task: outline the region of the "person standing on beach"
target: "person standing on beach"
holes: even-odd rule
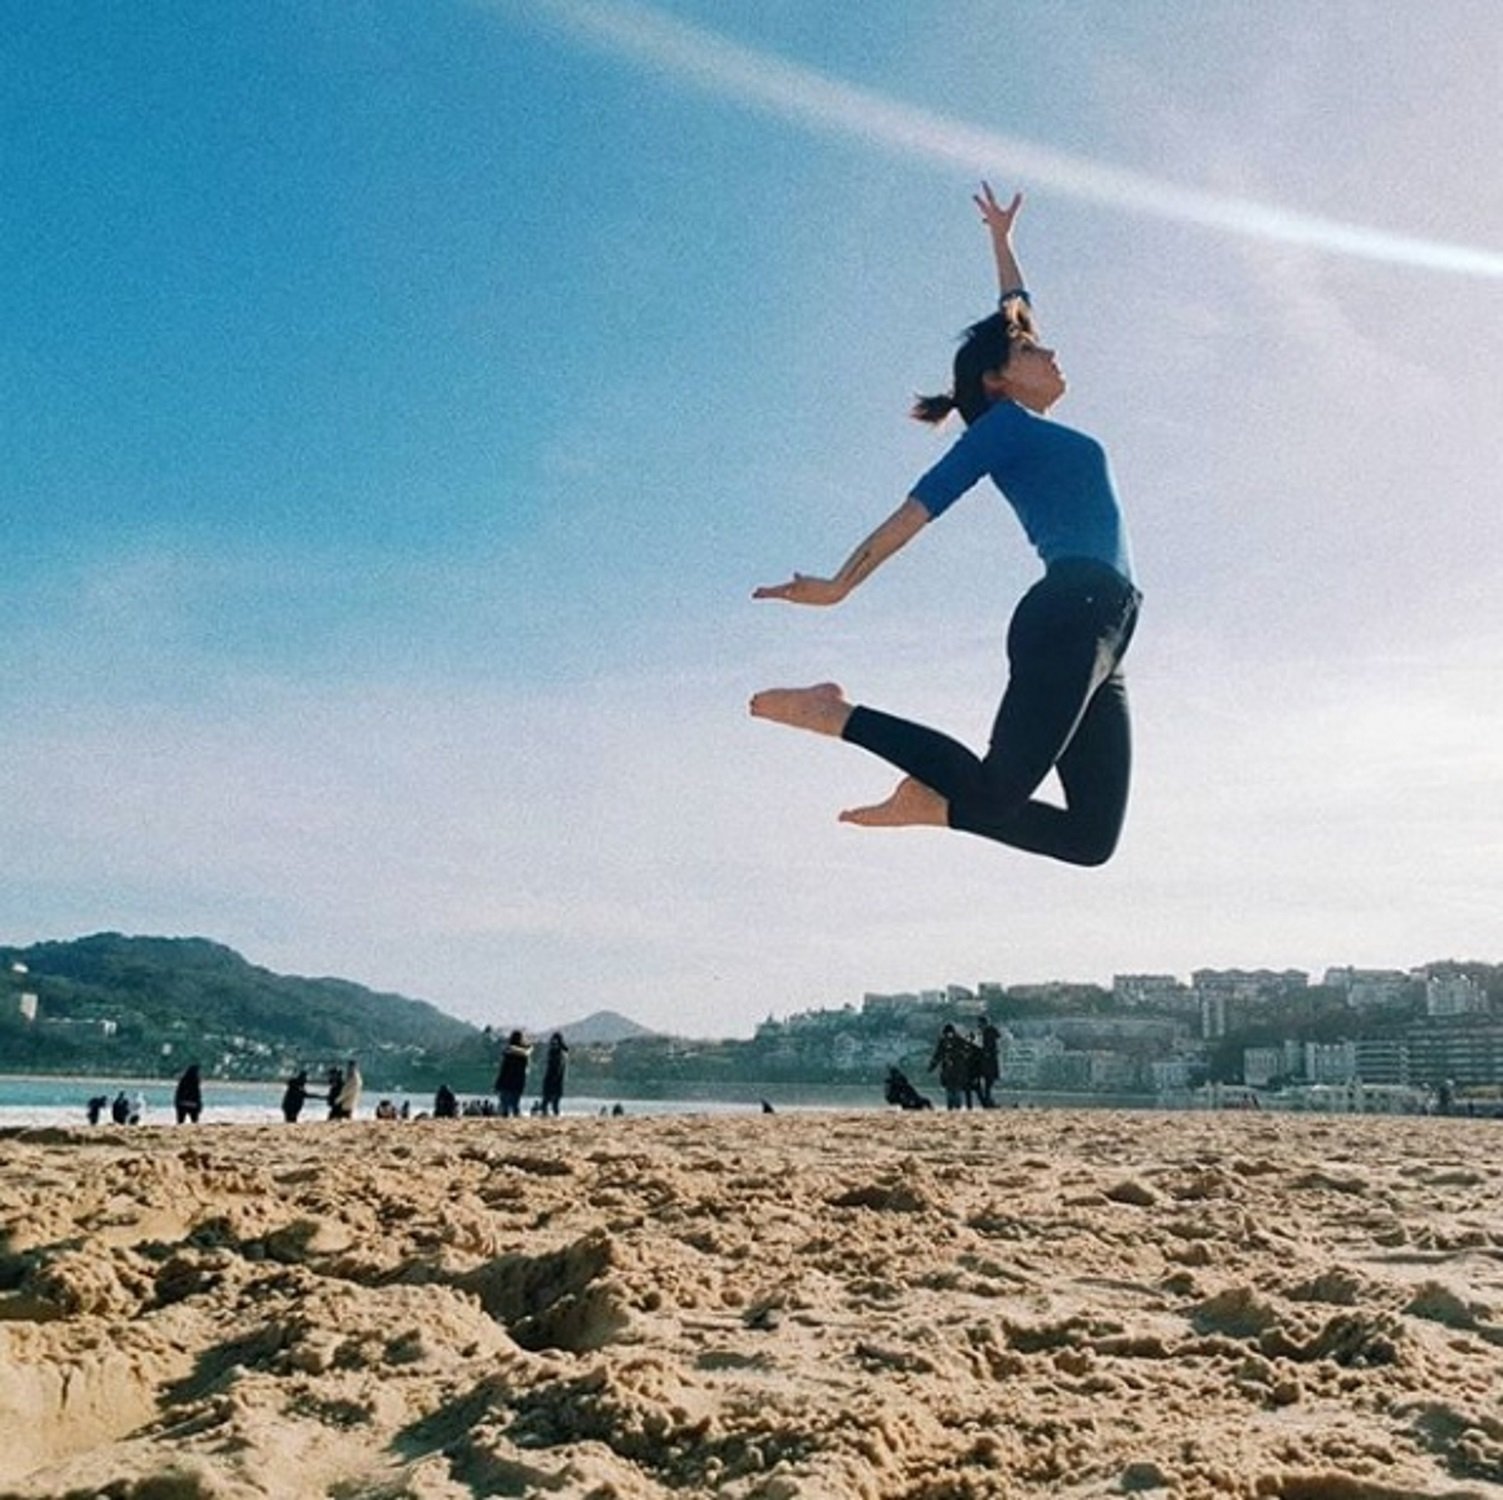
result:
[[[195,1063],[188,1066],[178,1080],[174,1095],[174,1108],[178,1125],[186,1122],[195,1123],[199,1121],[202,1109],[201,1074],[200,1065]]]
[[[522,1096],[525,1090],[528,1064],[530,1052],[521,1030],[512,1030],[503,1051],[495,1083],[502,1117],[520,1117]]]
[[[980,1100],[982,1108],[995,1108],[994,1089],[1000,1075],[1000,1030],[988,1015],[983,1015],[980,1024],[980,1069],[979,1078]]]
[[[348,1062],[336,1093],[331,1096],[331,1118],[344,1120],[355,1119],[363,1087],[363,1080],[356,1060],[352,1058]]]
[[[928,1066],[929,1072],[938,1069],[940,1082],[945,1091],[947,1110],[959,1110],[963,1104],[969,1108],[972,1071],[972,1045],[957,1032],[953,1024],[945,1023]]]
[[[301,1069],[288,1080],[281,1102],[281,1108],[284,1120],[288,1124],[297,1122],[308,1097],[308,1074],[306,1069]]]
[[[1135,585],[1127,531],[1105,452],[1094,438],[1048,418],[1067,386],[1053,351],[1040,341],[1011,242],[1022,195],[1003,207],[985,182],[974,200],[990,233],[1000,290],[998,311],[969,328],[954,359],[951,390],[915,400],[911,415],[933,425],[957,410],[967,429],[918,481],[900,506],[828,578],[795,573],[788,583],[755,589],[754,597],[812,606],[836,605],[982,479],[988,477],[1013,508],[1046,570],[1013,612],[1007,638],[1009,676],[984,757],[932,728],[851,703],[835,683],[757,693],[750,702],[752,715],[857,744],[905,773],[886,801],[842,812],[840,820],[865,827],[936,826],[965,831],[1019,849],[1081,866],[1103,865],[1117,847],[1126,809],[1130,776],[1130,726],[1122,663],[1136,626],[1141,596]],[[1051,770],[1058,774],[1065,806],[1039,801],[1034,794]]]
[[[555,1031],[550,1039],[545,1060],[545,1068],[541,1094],[541,1113],[559,1116],[567,1062],[568,1047],[561,1034]]]
[[[339,1098],[343,1085],[343,1070],[337,1065],[331,1065],[326,1074],[326,1087],[325,1098],[328,1108],[327,1118],[332,1121],[341,1118],[339,1111]]]

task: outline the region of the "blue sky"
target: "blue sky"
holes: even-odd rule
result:
[[[45,5],[12,18],[2,52],[0,474],[7,604],[0,626],[0,793],[7,810],[0,935],[14,943],[105,929],[211,935],[270,967],[404,989],[477,1021],[547,1023],[608,1006],[687,1033],[743,1034],[764,1016],[905,988],[1241,965],[1407,964],[1444,956],[1503,957],[1502,390],[1503,386],[1503,39],[1491,1],[993,4],[968,19],[932,3],[623,6],[564,1]],[[744,717],[756,687],[837,677],[854,696],[982,738],[999,692],[1006,615],[1037,569],[1001,500],[980,489],[834,613],[752,604],[753,585],[835,566],[943,447],[903,415],[910,392],[943,384],[954,334],[989,305],[988,248],[968,199],[978,171],[1028,194],[1017,248],[1073,389],[1059,413],[1107,442],[1130,513],[1147,606],[1131,663],[1139,768],[1124,847],[1103,871],[1068,870],[940,831],[870,833],[835,824],[835,811],[887,789],[875,760]],[[1218,223],[1249,202],[1248,233]]]

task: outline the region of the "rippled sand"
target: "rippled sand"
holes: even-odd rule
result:
[[[1353,1500],[1503,1495],[1503,1125],[1416,1119],[999,1112],[381,1124],[16,1133],[0,1141],[0,1495],[182,1499],[253,1496],[837,1497],[908,1500],[1115,1495]]]

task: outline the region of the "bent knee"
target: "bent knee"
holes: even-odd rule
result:
[[[1119,840],[1119,830],[1114,830],[1109,834],[1078,842],[1060,851],[1060,857],[1066,861],[1081,867],[1094,868],[1105,865],[1115,853]]]

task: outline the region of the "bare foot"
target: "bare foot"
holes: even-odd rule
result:
[[[840,686],[833,683],[822,683],[806,688],[772,689],[755,694],[750,702],[750,711],[753,716],[831,736],[839,736],[851,711]]]
[[[948,805],[946,799],[930,788],[911,777],[905,777],[887,800],[882,803],[845,810],[840,815],[840,821],[868,827],[948,826]]]

